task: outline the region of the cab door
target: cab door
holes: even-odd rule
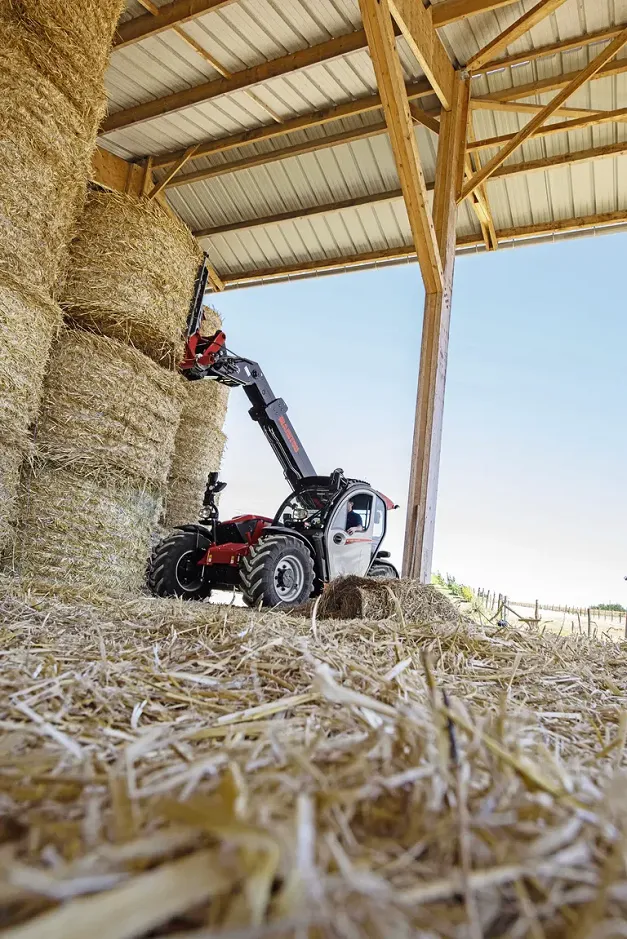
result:
[[[353,491],[342,499],[332,516],[326,534],[326,545],[329,564],[329,579],[351,574],[365,576],[371,563],[374,519],[372,493],[368,492]],[[349,534],[347,530],[348,502],[353,502],[353,512],[357,513],[362,521],[361,530]]]

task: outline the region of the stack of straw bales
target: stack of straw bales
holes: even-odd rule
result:
[[[171,527],[194,522],[201,512],[208,473],[219,469],[227,439],[222,430],[224,424],[228,402],[228,388],[213,381],[207,380],[190,383],[181,378],[185,396],[169,478],[164,525]],[[222,327],[219,315],[213,308],[205,307],[203,334],[210,336]]]
[[[85,196],[98,125],[106,106],[104,75],[114,31],[124,0],[76,0],[69,5],[58,0],[5,0],[0,6],[0,449],[0,552],[10,543],[20,464],[30,449],[29,427],[38,409],[44,373],[51,343],[63,317],[53,298],[67,262],[70,237]]]
[[[65,330],[53,353],[37,433],[37,454],[31,471],[25,480],[17,552],[18,567],[22,576],[38,580],[59,580],[109,591],[132,591],[141,587],[150,534],[158,518],[183,399],[177,375],[162,368],[140,352],[115,340],[77,330]]]
[[[71,320],[51,359],[37,431],[37,450],[32,471],[25,480],[16,557],[19,572],[29,580],[69,583],[102,592],[127,593],[142,588],[151,535],[161,513],[185,389],[174,368],[182,349],[184,328],[201,252],[187,229],[158,205],[122,194],[91,191],[71,249],[72,263],[62,302]]]

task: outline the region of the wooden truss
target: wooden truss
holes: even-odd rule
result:
[[[260,122],[252,129],[216,138],[193,140],[186,149],[150,154],[126,172],[111,158],[96,159],[96,176],[128,180],[124,186],[163,203],[166,192],[279,161],[383,135],[390,141],[398,176],[397,187],[196,230],[195,236],[210,245],[231,234],[403,199],[413,236],[411,244],[251,271],[229,277],[212,267],[209,278],[215,290],[280,278],[418,258],[426,293],[405,545],[404,573],[427,581],[430,576],[455,252],[478,247],[493,251],[505,243],[563,233],[627,225],[627,212],[599,214],[506,229],[496,227],[489,203],[492,181],[627,154],[627,142],[591,147],[536,159],[510,160],[525,142],[627,120],[627,107],[604,111],[572,106],[569,98],[586,83],[627,72],[627,59],[615,58],[627,42],[627,23],[526,51],[508,54],[508,49],[538,23],[555,13],[565,0],[539,0],[495,37],[465,63],[452,62],[438,29],[476,15],[513,6],[516,0],[445,0],[425,6],[424,0],[359,0],[364,27],[240,71],[231,72],[184,27],[197,17],[222,11],[237,0],[175,0],[158,5],[152,0],[139,0],[147,13],[120,25],[115,41],[116,50],[172,30],[218,74],[198,85],[111,113],[101,127],[105,135],[187,109],[235,92],[246,93]],[[375,93],[294,117],[282,115],[264,87],[266,81],[368,49],[378,85]],[[551,76],[486,94],[470,94],[478,78],[494,70],[550,58],[557,59]],[[516,133],[476,138],[472,115],[484,110],[518,113],[527,123]],[[435,180],[425,180],[415,126],[425,127],[437,151]],[[466,198],[477,218],[480,233],[455,240],[458,205]],[[560,53],[600,45],[582,71],[558,71]],[[401,35],[420,66],[425,78],[405,83],[397,42]],[[537,96],[554,93],[550,103],[538,103]]]

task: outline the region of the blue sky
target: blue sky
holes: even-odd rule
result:
[[[462,257],[457,260],[453,308],[434,565],[463,582],[503,592],[514,599],[589,604],[627,600],[627,502],[625,498],[627,305],[624,296],[627,235],[620,234]],[[401,505],[392,520],[386,545],[400,564],[406,500],[424,296],[417,264],[226,292],[215,298],[231,349],[260,362],[277,395],[286,398],[293,422],[318,472],[325,473],[340,465],[350,475],[366,479]],[[272,515],[288,491],[280,469],[259,428],[248,418],[245,393],[232,391],[226,428],[229,440],[221,475],[230,483],[222,498],[222,515],[253,511]]]

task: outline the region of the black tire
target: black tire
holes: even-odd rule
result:
[[[314,565],[311,553],[307,547],[300,539],[287,535],[276,534],[262,538],[242,561],[240,576],[244,600],[247,605],[254,607],[261,605],[268,607],[287,606],[297,606],[307,601],[313,592],[314,578]]]
[[[198,546],[198,537],[194,532],[178,531],[159,542],[149,562],[148,573],[148,586],[155,595],[162,597],[177,597],[187,600],[202,600],[211,594],[211,586],[206,576],[206,568],[198,566],[198,562],[206,552],[207,548]]]
[[[395,567],[391,563],[384,561],[375,561],[370,568],[367,574],[367,577],[377,579],[399,579],[399,574]]]

